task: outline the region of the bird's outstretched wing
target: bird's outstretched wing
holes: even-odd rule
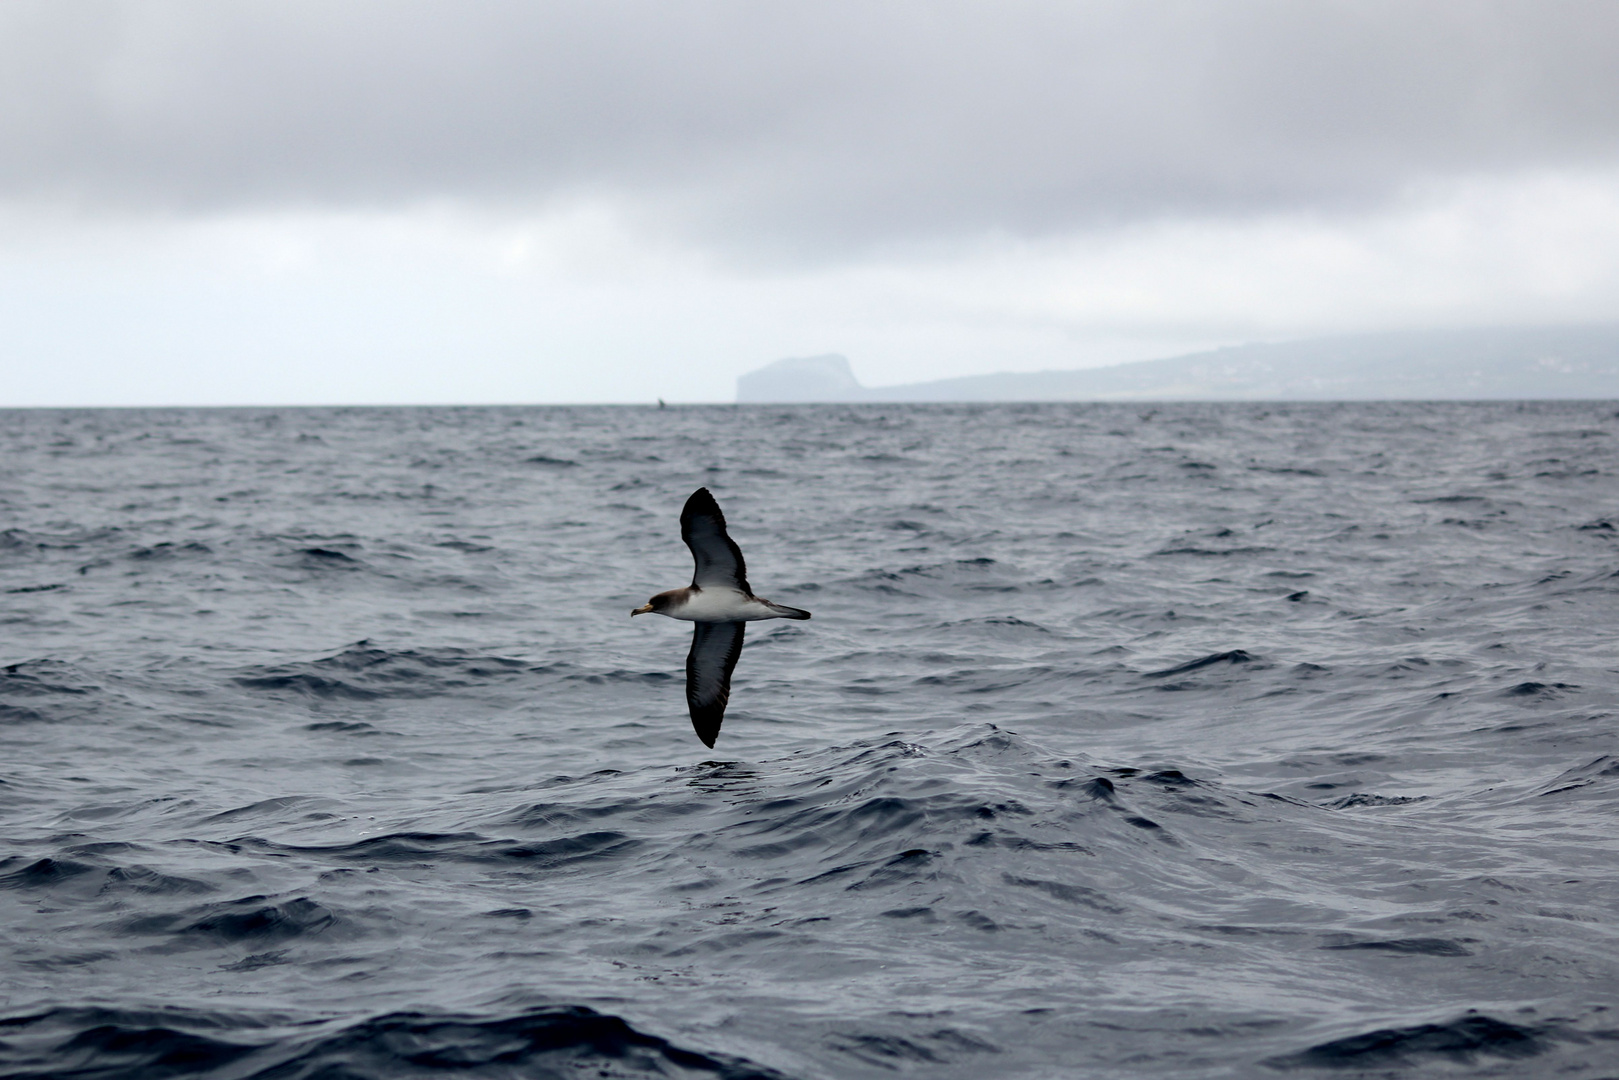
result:
[[[731,676],[743,646],[745,622],[697,622],[687,664],[687,696],[690,713],[695,731],[705,745],[712,749],[719,733],[728,699]]]
[[[729,586],[751,595],[746,579],[745,563],[741,551],[728,535],[724,517],[716,501],[706,488],[700,488],[688,498],[681,515],[682,538],[690,549],[695,561],[693,584],[700,589],[711,586]]]

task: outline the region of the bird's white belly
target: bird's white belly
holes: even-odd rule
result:
[[[759,600],[748,597],[738,590],[712,586],[698,590],[690,596],[686,603],[662,612],[672,618],[696,622],[722,622],[751,621],[781,617]]]

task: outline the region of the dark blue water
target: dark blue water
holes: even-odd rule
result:
[[[890,1077],[1619,1076],[1619,654],[1619,421],[1613,404],[1110,405],[0,412],[0,1075],[8,1077]],[[752,627],[717,750],[699,744],[684,713],[685,624],[627,616],[652,593],[690,580],[676,516],[700,484],[722,502],[758,592],[816,617]]]

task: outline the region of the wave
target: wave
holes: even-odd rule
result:
[[[309,1025],[174,1009],[56,1008],[30,1015],[0,1018],[0,1069],[11,1080],[163,1080],[178,1076],[238,1080],[399,1080],[439,1076],[536,1077],[610,1076],[624,1079],[681,1077],[720,1080],[787,1080],[783,1074],[739,1057],[690,1049],[637,1029],[622,1018],[579,1005],[550,1005],[498,1017],[414,1011],[393,1012],[346,1024],[326,1023],[318,1036],[305,1033]]]
[[[302,896],[278,901],[265,896],[255,895],[228,901],[198,905],[175,913],[134,916],[120,920],[115,929],[122,934],[166,937],[173,948],[237,944],[257,945],[280,942],[321,933],[336,923],[336,916],[321,904]]]
[[[1539,1025],[1520,1025],[1472,1012],[1451,1021],[1398,1028],[1384,1028],[1323,1043],[1298,1053],[1274,1058],[1265,1063],[1277,1069],[1324,1068],[1339,1070],[1382,1070],[1444,1062],[1464,1066],[1488,1064],[1491,1059],[1517,1061],[1537,1056],[1549,1049],[1550,1028]]]
[[[432,649],[384,649],[362,639],[330,656],[314,660],[241,668],[231,681],[247,689],[329,699],[370,700],[385,698],[423,698],[453,693],[531,671],[552,671],[554,667],[451,647]]]
[[[110,702],[125,700],[121,694],[107,692],[104,679],[77,665],[47,658],[23,661],[0,667],[0,723],[68,723],[85,720],[105,721],[103,711]]]

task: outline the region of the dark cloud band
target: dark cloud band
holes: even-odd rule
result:
[[[590,4],[495,0],[322,2],[13,0],[0,9],[0,195],[169,211],[300,205],[368,206],[437,198],[533,204],[579,194],[621,199],[671,227],[694,230],[712,242],[847,246],[995,229],[1034,234],[1169,214],[1224,214],[1373,202],[1426,177],[1606,165],[1619,158],[1619,6],[1605,0],[1456,3],[1452,0],[1321,2],[922,3],[593,0]]]

